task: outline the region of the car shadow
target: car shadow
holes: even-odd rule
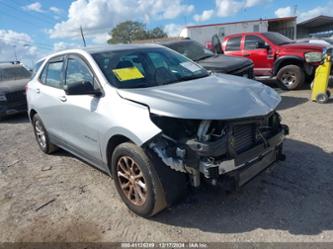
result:
[[[217,233],[241,233],[258,229],[286,230],[293,234],[315,235],[327,230],[333,230],[333,186],[332,182],[333,176],[333,153],[328,153],[314,145],[290,139],[285,141],[285,153],[288,159],[283,162],[279,162],[252,181],[236,192],[228,193],[217,187],[204,186],[190,195],[181,203],[152,218],[157,222],[163,223],[179,227],[185,227],[196,228],[202,231]]]
[[[281,96],[282,100],[277,109],[279,110],[283,110],[295,107],[296,106],[303,104],[309,101],[309,99],[307,98],[298,97],[286,96]]]
[[[11,115],[3,117],[2,118],[0,121],[0,124],[5,123],[13,124],[20,123],[28,123],[29,121],[28,115],[25,113],[19,113],[17,114]]]

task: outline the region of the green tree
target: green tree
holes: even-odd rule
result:
[[[129,43],[133,41],[134,40],[139,40],[146,39],[146,35],[145,26],[143,23],[131,21],[126,21],[121,23],[120,23],[114,28],[112,30],[109,34],[111,35],[111,39],[108,40],[108,43],[113,43],[111,44],[120,43]]]
[[[113,28],[109,34],[111,37],[107,42],[111,44],[122,43],[130,43],[136,40],[154,39],[159,38],[167,37],[167,34],[159,27],[157,27],[151,30],[146,30],[145,26],[143,23],[135,21],[127,21],[120,23],[115,27]]]
[[[151,39],[162,38],[167,37],[167,35],[160,27],[156,27],[156,28],[147,31],[148,35],[148,38]]]

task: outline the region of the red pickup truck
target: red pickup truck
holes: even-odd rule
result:
[[[254,72],[255,76],[264,76],[275,77],[289,90],[299,88],[307,81],[311,82],[314,75],[315,69],[319,64],[322,58],[322,54],[325,47],[324,45],[320,45],[295,43],[294,41],[278,33],[272,32],[258,33],[260,32],[251,32],[231,35],[224,38],[222,45],[223,54],[237,56],[243,56],[251,59],[254,63]],[[212,43],[215,48],[217,44],[213,37]]]

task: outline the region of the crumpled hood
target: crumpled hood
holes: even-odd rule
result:
[[[229,73],[233,71],[242,69],[243,68],[247,68],[253,65],[252,61],[250,59],[242,57],[232,56],[220,55],[216,55],[196,62],[208,70],[210,70],[221,73]]]
[[[234,119],[266,115],[275,109],[281,100],[280,96],[271,88],[258,82],[240,77],[222,74],[213,74],[204,78],[167,85],[154,87],[137,89],[118,89],[118,93],[122,98],[144,104],[148,106],[151,113],[163,116],[186,119],[215,120],[221,120]]]
[[[13,80],[5,81],[0,81],[0,92],[4,92],[4,93],[20,91],[25,89],[25,85],[29,82],[30,79],[28,78],[26,79]]]

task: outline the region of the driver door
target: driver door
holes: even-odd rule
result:
[[[85,158],[94,162],[101,160],[100,142],[99,133],[99,123],[102,118],[98,111],[98,109],[100,98],[92,94],[68,95],[66,93],[63,97],[63,108],[62,108],[58,118],[62,119],[67,143],[66,145],[71,151],[84,157]],[[67,57],[66,63],[64,89],[72,84],[78,85],[78,83],[83,84],[92,84],[94,88],[97,84],[97,80],[86,62],[78,56],[74,55],[71,55]]]
[[[263,39],[255,35],[246,35],[245,38],[244,45],[243,56],[248,58],[252,60],[254,64],[254,67],[255,75],[262,76],[270,76],[272,73],[273,63],[274,59],[269,56],[269,51],[270,49]]]

